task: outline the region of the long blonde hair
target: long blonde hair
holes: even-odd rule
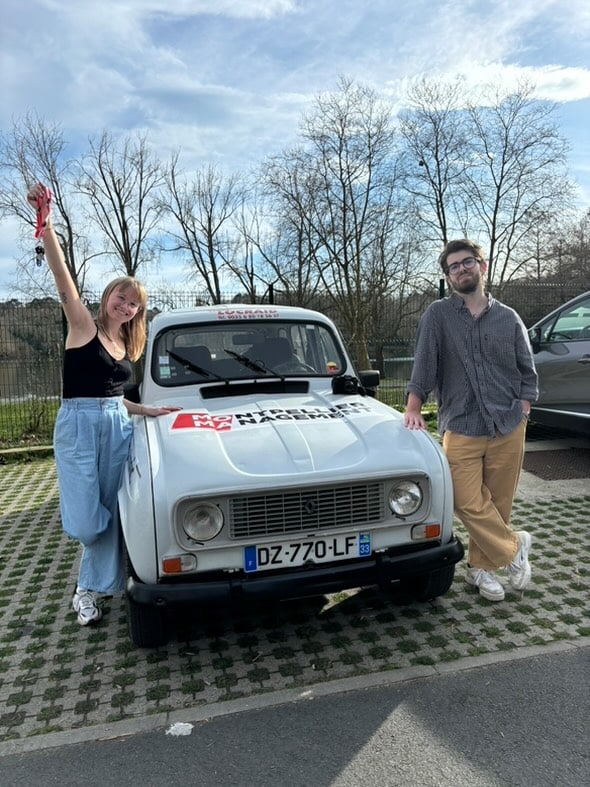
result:
[[[126,276],[115,279],[108,284],[102,295],[96,322],[99,328],[105,332],[105,325],[106,303],[113,291],[118,288],[124,291],[131,289],[140,306],[132,319],[122,324],[121,328],[127,353],[131,361],[137,361],[142,355],[146,340],[146,318],[147,296],[144,286],[133,277]]]

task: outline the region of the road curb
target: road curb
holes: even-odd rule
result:
[[[577,641],[552,643],[548,645],[525,648],[517,652],[487,654],[476,657],[467,657],[457,662],[430,667],[414,667],[319,683],[303,688],[276,691],[271,694],[263,694],[186,710],[169,712],[76,730],[67,731],[0,743],[0,757],[89,742],[119,739],[140,733],[167,728],[172,724],[185,723],[196,725],[224,716],[253,711],[286,704],[311,701],[322,697],[379,687],[391,686],[427,678],[441,677],[497,664],[517,661],[590,648],[590,637],[584,637]]]

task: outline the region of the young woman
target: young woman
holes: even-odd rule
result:
[[[128,453],[132,424],[130,415],[160,416],[181,408],[175,407],[152,407],[125,400],[123,393],[125,384],[131,379],[131,363],[139,359],[143,351],[146,337],[146,293],[144,287],[132,277],[122,277],[111,282],[104,291],[96,321],[81,300],[68,269],[51,221],[50,192],[41,182],[29,189],[27,200],[38,211],[39,233],[43,238],[46,260],[53,275],[68,325],[64,356],[63,395],[54,430],[54,450],[59,484],[61,517],[64,531],[83,545],[78,578],[72,602],[79,624],[84,625],[100,620],[103,612],[97,603],[97,594],[109,594],[123,590],[124,579],[121,540],[115,517],[121,475]]]

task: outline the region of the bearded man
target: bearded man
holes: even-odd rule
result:
[[[498,569],[506,567],[508,579],[514,589],[523,590],[531,580],[531,569],[528,557],[532,539],[528,532],[511,530],[510,518],[523,460],[526,425],[531,406],[538,396],[538,381],[526,328],[518,314],[486,293],[484,285],[487,266],[482,247],[467,238],[448,242],[438,259],[452,292],[450,296],[432,303],[422,315],[417,331],[413,370],[408,386],[404,422],[408,429],[426,429],[420,409],[432,391],[438,400],[438,426],[452,475],[455,513],[467,530],[469,537],[466,581],[478,589],[480,595],[490,601],[503,601],[506,589],[495,574]]]

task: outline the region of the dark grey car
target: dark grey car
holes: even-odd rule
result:
[[[539,378],[539,399],[532,407],[531,418],[537,423],[547,426],[574,430],[590,435],[590,291],[574,298],[556,309],[528,330],[535,357],[535,362]]]

